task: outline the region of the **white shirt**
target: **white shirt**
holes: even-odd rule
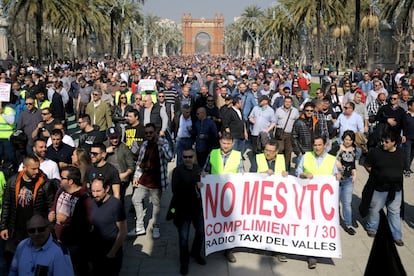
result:
[[[73,138],[70,136],[65,134],[63,137],[62,142],[72,147],[75,147],[75,144]],[[49,137],[47,141],[47,145],[45,146],[50,147],[48,146],[52,145],[52,141],[50,137]]]
[[[52,160],[48,159],[45,159],[44,161],[40,163],[40,168],[43,172],[48,178],[49,179],[56,179],[60,180],[60,176],[59,169],[57,163]],[[23,168],[23,164],[21,163],[19,167],[18,171],[21,171]]]

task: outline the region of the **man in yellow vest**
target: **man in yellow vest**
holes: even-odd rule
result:
[[[10,162],[15,166],[17,165],[17,161],[15,155],[12,145],[10,141],[10,136],[13,134],[15,125],[15,117],[16,113],[14,109],[9,104],[0,102],[0,161],[6,161]]]
[[[262,153],[256,154],[256,158],[251,161],[253,161],[251,165],[250,172],[265,173],[271,175],[276,174],[280,174],[284,177],[288,176],[286,169],[285,159],[283,154],[278,154],[278,144],[276,140],[269,140],[265,145],[264,152]],[[276,252],[276,256],[279,262],[287,262],[286,255]]]
[[[118,105],[119,101],[119,97],[123,94],[125,95],[127,99],[127,103],[130,104],[132,103],[132,93],[129,89],[126,81],[121,81],[120,88],[120,90],[118,90],[115,92],[115,96],[114,99],[115,105]]]
[[[265,148],[263,153],[256,154],[256,158],[252,160],[250,172],[266,173],[270,175],[275,174],[280,174],[285,178],[288,174],[285,165],[285,159],[283,154],[278,154],[278,145],[276,140],[270,140],[265,144]]]
[[[220,139],[220,148],[212,150],[206,160],[205,165],[203,169],[202,176],[209,174],[223,174],[240,173],[244,172],[243,162],[242,155],[240,151],[233,150],[234,141],[230,134],[231,133],[224,132]],[[227,249],[224,253],[225,256],[229,262],[234,263],[237,261],[231,249]]]
[[[313,151],[305,153],[299,162],[296,171],[296,175],[301,178],[308,179],[313,179],[314,176],[323,175],[335,175],[337,180],[341,180],[341,175],[338,171],[336,164],[336,157],[327,153],[325,150],[326,148],[326,138],[320,136],[316,136],[313,140]],[[309,256],[307,262],[308,260],[308,269],[315,269],[317,265],[317,261],[315,257]]]

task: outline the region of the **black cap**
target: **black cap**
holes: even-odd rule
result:
[[[107,134],[109,138],[118,138],[119,136],[115,128],[114,127],[110,127],[107,131]]]

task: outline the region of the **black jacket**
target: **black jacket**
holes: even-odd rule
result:
[[[3,203],[0,226],[0,231],[7,229],[9,230],[9,236],[13,237],[12,236],[16,229],[15,229],[17,205],[16,200],[16,181],[18,177],[22,177],[22,171],[9,179],[6,185],[3,197]],[[47,217],[49,209],[52,207],[54,200],[55,193],[57,189],[53,181],[48,180],[46,176],[41,171],[38,176],[35,180],[36,183],[40,177],[43,176],[43,181],[41,181],[34,199],[33,208],[33,214],[40,214],[43,216]]]

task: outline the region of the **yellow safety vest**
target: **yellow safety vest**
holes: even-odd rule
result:
[[[225,166],[223,166],[223,160],[221,154],[220,149],[215,149],[211,151],[210,156],[211,174],[233,173],[237,173],[241,160],[241,154],[239,151],[233,150],[230,153]]]
[[[328,154],[327,154],[318,168],[317,163],[314,152],[308,152],[304,154],[303,169],[304,173],[310,173],[316,176],[317,175],[332,175],[333,169],[336,164],[336,160],[335,156]]]
[[[14,124],[10,124],[0,115],[0,139],[9,139],[12,134],[13,134],[14,130]],[[16,114],[14,109],[8,106],[7,106],[3,108],[3,114],[8,115],[12,114],[14,115]]]
[[[41,105],[39,108],[38,103],[38,102],[36,99],[35,103],[35,107],[38,109],[42,109],[50,107],[51,102],[49,100],[45,100]]]
[[[131,102],[132,92],[130,91],[128,91],[124,93],[126,95],[127,99],[127,103],[130,104],[131,104]],[[120,94],[121,96],[121,90],[120,92],[119,90],[115,92],[115,105],[118,105],[119,99]]]
[[[21,90],[20,93],[20,98],[22,99],[26,99],[26,95],[27,91],[25,90]]]
[[[260,173],[265,172],[269,169],[267,161],[264,153],[256,154],[257,171],[258,172]],[[285,159],[283,154],[278,154],[275,161],[275,167],[273,168],[269,168],[271,169],[276,173],[281,173],[284,171],[286,171],[285,163]]]

